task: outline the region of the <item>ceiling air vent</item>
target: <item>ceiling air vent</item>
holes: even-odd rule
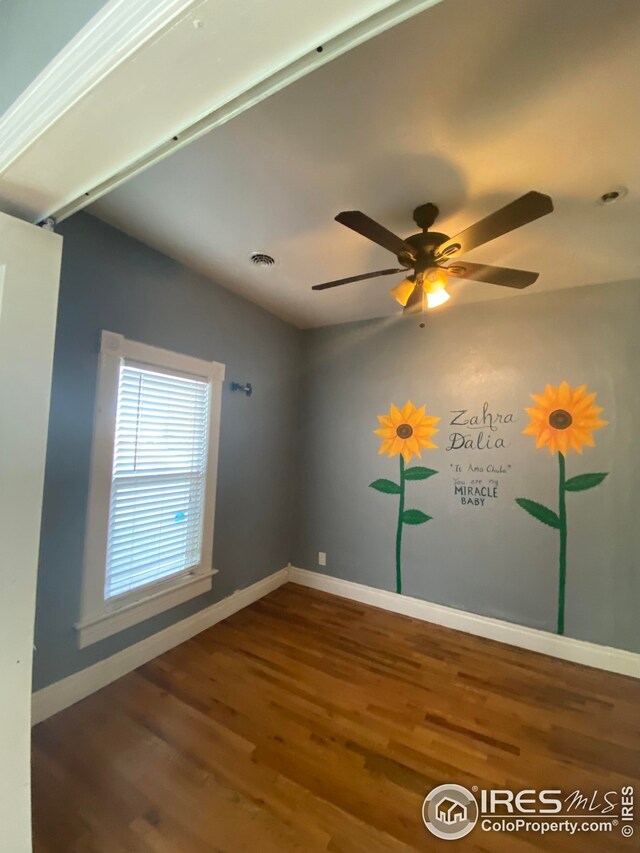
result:
[[[274,258],[270,255],[265,253],[259,252],[254,252],[251,256],[251,261],[253,265],[261,267],[270,267],[274,266],[276,262]]]

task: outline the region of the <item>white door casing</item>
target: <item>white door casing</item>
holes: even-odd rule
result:
[[[32,664],[37,573],[45,460],[62,238],[0,212],[0,850],[21,853],[31,851],[30,736]]]

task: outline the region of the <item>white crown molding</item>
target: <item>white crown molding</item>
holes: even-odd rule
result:
[[[157,633],[95,664],[35,692],[32,698],[32,724],[36,724],[91,694],[142,665],[253,603],[287,582],[288,578],[288,568],[284,568],[246,588],[237,591],[228,597]]]
[[[464,611],[333,577],[313,571],[290,567],[289,580],[304,586],[467,633],[576,663],[640,679],[640,654],[575,639]]]
[[[204,0],[110,0],[64,48],[0,118],[0,174],[80,99],[85,96],[107,75],[156,35]]]

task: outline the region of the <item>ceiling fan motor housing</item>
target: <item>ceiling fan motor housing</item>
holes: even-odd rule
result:
[[[440,245],[449,240],[447,235],[437,232],[424,231],[406,238],[405,242],[409,244],[415,251],[415,259],[412,259],[410,265],[414,267],[417,272],[423,272],[428,269],[437,266],[435,255],[436,250]],[[401,264],[405,262],[402,254],[397,257]]]
[[[414,268],[416,273],[421,273],[438,265],[435,256],[437,248],[443,243],[449,240],[448,236],[438,232],[433,232],[428,230],[435,222],[439,214],[439,209],[434,203],[425,203],[415,208],[413,212],[413,218],[416,224],[422,231],[405,239],[405,243],[409,244],[414,251],[413,258],[409,252],[401,252],[397,257],[402,266]]]
[[[439,209],[434,203],[426,203],[415,208],[413,212],[413,219],[416,224],[421,230],[425,231],[432,227],[436,220],[439,214]]]

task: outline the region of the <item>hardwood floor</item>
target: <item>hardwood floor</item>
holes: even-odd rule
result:
[[[33,729],[33,782],[35,853],[200,853],[317,853],[405,853],[437,849],[501,853],[637,849],[639,825],[634,839],[622,839],[619,827],[611,833],[548,834],[483,832],[478,826],[464,839],[447,843],[430,836],[421,819],[422,801],[431,788],[446,781],[482,788],[547,788],[603,792],[640,782],[640,682],[537,655],[290,584]]]

